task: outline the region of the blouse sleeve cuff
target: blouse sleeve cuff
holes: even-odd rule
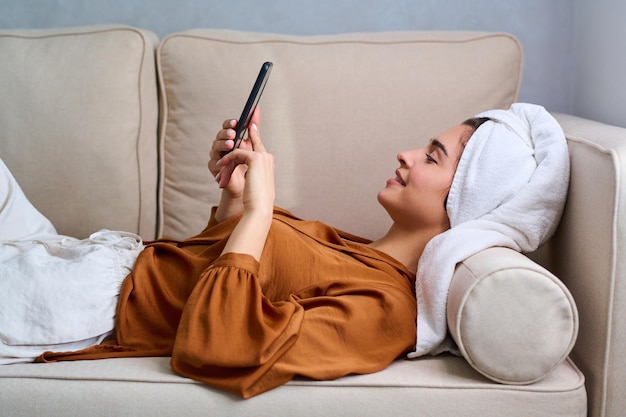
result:
[[[219,257],[211,264],[210,268],[221,267],[232,267],[246,270],[247,271],[256,276],[259,272],[260,267],[260,263],[251,255],[247,254],[235,253],[230,252],[230,253],[223,254]]]

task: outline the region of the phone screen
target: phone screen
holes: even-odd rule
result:
[[[252,116],[257,106],[266,84],[273,66],[273,62],[264,62],[262,65],[256,80],[236,126],[235,133],[234,145],[231,150],[223,152],[222,157],[240,146],[241,142],[245,137]]]

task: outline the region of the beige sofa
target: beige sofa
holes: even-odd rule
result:
[[[275,65],[261,105],[263,139],[277,161],[277,203],[304,218],[318,219],[371,239],[389,226],[384,211],[376,204],[376,193],[396,168],[396,152],[416,147],[444,129],[488,108],[505,107],[517,100],[522,70],[522,47],[511,35],[493,33],[443,32],[369,33],[305,37],[213,30],[188,31],[158,39],[152,33],[128,27],[100,26],[30,31],[0,31],[0,154],[34,204],[65,234],[81,237],[101,228],[134,231],[147,240],[162,236],[184,238],[202,229],[219,192],[206,167],[209,146],[222,120],[238,116],[261,62],[271,60]],[[458,266],[447,301],[449,330],[463,356],[445,354],[412,360],[399,359],[382,372],[321,382],[299,379],[247,401],[173,374],[166,358],[120,359],[61,363],[0,366],[0,416],[212,415],[239,416],[336,415],[365,416],[619,416],[626,406],[623,320],[625,313],[622,165],[626,130],[567,115],[557,114],[568,137],[572,164],[570,192],[563,220],[552,241],[530,258],[500,247],[479,253]]]

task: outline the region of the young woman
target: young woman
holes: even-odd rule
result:
[[[487,118],[477,118],[468,120],[445,131],[431,140],[426,147],[402,152],[397,155],[400,166],[378,195],[378,200],[392,218],[394,224],[385,236],[369,245],[397,259],[411,271],[416,273],[418,260],[425,245],[432,237],[450,228],[445,206],[445,202],[463,149],[473,133]],[[226,120],[214,143],[209,164],[209,168],[223,189],[222,198],[215,214],[215,220],[219,222],[235,215],[242,214],[242,218],[230,239],[225,252],[247,253],[259,260],[271,221],[274,198],[274,163],[272,155],[267,153],[260,139],[258,128],[259,116],[257,111],[250,130],[250,140],[239,149],[220,159],[221,153],[232,149],[236,120]]]
[[[378,240],[366,241],[318,222],[304,221],[274,206],[274,158],[265,149],[260,137],[260,114],[255,113],[246,143],[222,158],[221,153],[232,148],[235,121],[227,120],[217,135],[211,151],[209,167],[223,191],[221,201],[213,211],[207,229],[186,241],[161,240],[146,245],[122,286],[117,309],[115,339],[78,352],[42,354],[40,361],[87,359],[127,356],[170,356],[173,371],[248,398],[278,386],[298,376],[329,380],[353,373],[371,373],[385,368],[390,362],[409,351],[420,352],[420,297],[430,292],[418,281],[416,303],[416,271],[420,278],[421,260],[431,241],[451,231],[450,199],[459,199],[453,187],[464,152],[476,140],[475,136],[490,119],[482,116],[450,128],[429,141],[427,147],[398,153],[399,166],[377,197],[393,221],[390,230]],[[442,340],[428,341],[428,350]],[[427,320],[424,329],[435,328]],[[527,158],[510,154],[513,159]]]

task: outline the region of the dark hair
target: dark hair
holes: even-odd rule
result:
[[[493,120],[491,118],[487,117],[474,117],[464,121],[462,124],[468,126],[472,129],[472,133],[476,131],[481,125],[487,121]]]

